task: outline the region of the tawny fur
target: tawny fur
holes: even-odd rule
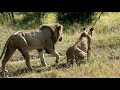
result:
[[[78,40],[74,45],[70,46],[66,52],[67,62],[69,64],[74,64],[74,59],[76,63],[78,65],[79,65],[83,62],[85,62],[85,57],[89,58],[90,56],[91,46],[92,34],[93,28],[88,29],[90,28],[86,29],[84,29],[84,32],[83,32]]]
[[[61,41],[62,40],[62,36],[63,26],[61,24],[56,23],[52,24],[45,24],[41,25],[38,29],[26,30],[22,30],[15,33],[10,36],[7,41],[5,45],[2,53],[0,59],[1,59],[4,54],[4,57],[2,61],[2,71],[4,74],[5,70],[5,66],[8,61],[11,57],[17,48],[20,51],[25,59],[27,67],[31,70],[32,70],[30,63],[30,61],[29,50],[33,50],[36,49],[38,51],[42,65],[46,66],[47,64],[45,62],[44,53],[43,55],[43,50],[46,50],[46,53],[51,54],[56,57],[56,62],[57,64],[59,59],[59,55],[56,51],[55,48],[54,44],[55,45],[57,41]]]

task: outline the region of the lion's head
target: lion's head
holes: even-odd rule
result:
[[[63,25],[59,24],[54,24],[55,31],[56,35],[55,33],[57,40],[58,41],[62,41],[62,37]]]
[[[39,27],[39,29],[43,30],[45,28],[49,28],[50,31],[51,29],[51,33],[52,35],[51,37],[53,40],[55,44],[57,41],[62,41],[62,37],[63,29],[63,25],[58,23],[53,23],[51,24],[44,24]]]

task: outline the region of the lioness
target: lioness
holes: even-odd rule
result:
[[[77,65],[81,65],[79,64],[86,61],[84,60],[87,55],[87,58],[89,58],[91,49],[91,45],[92,35],[93,28],[91,28],[85,29],[84,27],[84,30],[77,42],[72,46],[70,46],[66,52],[67,62],[69,64],[74,64],[74,58]]]
[[[2,72],[5,73],[5,66],[8,61],[11,57],[17,48],[20,52],[21,52],[26,62],[26,64],[28,68],[28,69],[32,70],[30,63],[30,61],[29,50],[33,50],[36,49],[38,51],[39,55],[42,65],[46,66],[47,64],[45,62],[44,53],[43,55],[43,50],[46,50],[46,53],[51,54],[56,57],[56,62],[57,64],[59,59],[59,55],[55,50],[55,46],[54,46],[57,41],[61,41],[62,39],[62,37],[63,25],[62,25],[58,23],[53,23],[55,24],[45,24],[41,25],[38,29],[27,30],[19,31],[11,35],[8,39],[5,45],[2,53],[0,59],[2,58],[3,54],[5,54],[4,57],[2,61]]]

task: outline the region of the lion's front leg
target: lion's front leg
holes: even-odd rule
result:
[[[51,43],[52,41],[53,40],[49,41],[47,47],[46,48],[49,52],[49,54],[54,55],[52,56],[56,57],[56,63],[58,63],[60,56],[56,50],[55,51],[55,47],[53,43]]]
[[[47,66],[46,62],[45,64],[45,59],[44,55],[42,51],[38,51],[41,62],[43,66]]]
[[[51,54],[56,57],[56,63],[58,63],[60,56],[56,51],[53,51]]]

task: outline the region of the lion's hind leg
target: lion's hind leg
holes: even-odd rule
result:
[[[30,59],[29,52],[28,48],[24,47],[26,48],[21,47],[23,48],[18,48],[18,49],[22,54],[25,60],[26,66],[27,64],[28,69],[32,71],[32,68],[30,64]]]
[[[24,37],[20,37],[19,39],[19,43],[17,44],[19,44],[18,49],[22,54],[25,60],[26,66],[27,64],[28,69],[32,71],[32,66],[31,68],[30,61],[29,50],[28,45]]]
[[[4,74],[6,74],[4,73],[8,71],[5,69],[5,66],[6,64],[13,54],[15,52],[16,48],[12,47],[11,47],[9,44],[5,53],[4,59],[2,61],[2,73]]]

